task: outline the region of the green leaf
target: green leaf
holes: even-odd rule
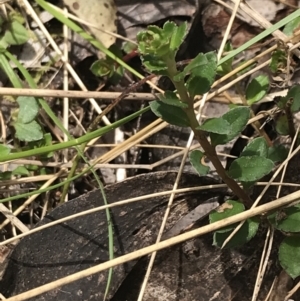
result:
[[[281,162],[283,161],[287,158],[289,151],[284,145],[280,144],[280,145],[273,146],[268,149],[268,159],[272,160],[275,164],[277,162]]]
[[[300,24],[300,17],[298,17],[294,19],[287,24],[285,26],[283,30],[283,33],[288,36],[292,36],[294,32],[294,30],[298,28]]]
[[[232,71],[232,65],[234,57],[231,58],[220,65],[218,65],[217,69],[217,73],[222,76]],[[224,52],[229,52],[233,50],[232,44],[228,42],[225,46],[224,48]]]
[[[0,172],[0,179],[3,180],[10,180],[12,177],[12,173],[11,171],[8,171],[4,172]]]
[[[293,101],[291,107],[291,111],[294,112],[298,112],[300,109],[300,85],[295,85],[290,89],[285,97],[281,97],[281,98],[277,103],[278,107],[282,109],[285,109],[287,103],[291,98]]]
[[[0,35],[0,54],[3,50],[4,49],[5,49],[9,47],[10,45],[4,40],[3,36],[1,37]]]
[[[300,86],[299,85],[293,86],[289,91],[286,97],[288,101],[291,98],[293,98],[293,101],[291,107],[291,111],[295,113],[296,112],[300,111]]]
[[[30,164],[26,164],[25,167],[30,171],[38,171],[39,170],[39,166]]]
[[[240,202],[232,200],[228,200],[223,204],[217,208],[218,209],[212,211],[209,215],[209,219],[210,223],[213,223],[219,221],[237,214],[242,212],[245,210],[245,206]],[[230,231],[232,231],[239,224],[237,223],[225,227],[216,231],[216,232],[220,233],[224,233]]]
[[[128,41],[126,41],[122,46],[122,50],[127,54],[131,53],[132,52],[137,50],[137,45],[135,43]]]
[[[186,114],[181,108],[166,104],[160,101],[153,101],[149,103],[151,109],[156,116],[161,118],[165,121],[171,124],[183,127],[189,127],[189,120]]]
[[[210,133],[225,134],[229,134],[231,129],[231,126],[229,122],[225,120],[221,117],[217,118],[212,118],[205,121],[202,125],[196,128]]]
[[[297,205],[279,210],[272,214],[268,216],[268,218],[272,225],[277,229],[281,231],[288,232],[300,232],[300,206],[299,204]]]
[[[267,157],[268,153],[268,147],[267,143],[265,139],[261,137],[258,137],[251,141],[243,150],[240,156],[256,156]]]
[[[204,165],[203,165],[201,161],[204,156],[204,155],[201,151],[197,150],[194,150],[190,153],[189,158],[191,163],[194,168],[201,177],[201,175],[205,175],[209,172],[210,168],[208,166]]]
[[[188,106],[188,104],[181,101],[180,100],[174,92],[171,91],[167,91],[163,94],[161,94],[158,96],[161,101],[166,104],[176,106],[182,108],[187,108]]]
[[[246,90],[246,97],[248,105],[251,105],[257,102],[263,98],[266,94],[268,90],[269,86],[269,81],[268,76],[264,75],[260,75],[252,80],[250,84],[248,86]]]
[[[200,53],[185,67],[183,71],[173,77],[173,81],[180,81],[184,79],[186,75],[191,74],[186,84],[187,89],[189,92],[191,97],[208,92],[212,84],[213,84],[216,73],[217,65],[217,58],[215,52],[211,52],[204,54]]]
[[[32,122],[35,119],[37,115],[39,110],[39,106],[35,98],[34,97],[26,96],[20,96],[15,100],[17,101],[19,105],[18,122],[20,123],[24,123],[24,124]]]
[[[101,59],[96,61],[91,65],[90,69],[95,76],[102,77],[107,75],[113,71],[114,69],[114,65],[110,63],[105,59]]]
[[[23,166],[19,166],[13,170],[12,173],[14,175],[22,175],[27,176],[29,175],[29,171]]]
[[[277,49],[272,53],[270,65],[270,70],[274,73],[281,69],[285,68],[287,64],[287,56],[285,52],[283,50]]]
[[[230,240],[226,245],[224,248],[230,248],[237,247],[243,245],[252,239],[256,234],[258,230],[260,221],[258,217],[252,217],[254,218],[247,219],[243,225],[237,232]],[[215,232],[214,234],[213,241],[213,245],[220,247],[222,246],[226,239],[230,236],[233,231],[232,229],[232,231],[223,233]]]
[[[247,107],[237,107],[232,109],[221,117],[231,125],[230,133],[225,135],[215,134],[217,133],[211,133],[210,135],[213,146],[225,144],[230,141],[242,132],[244,128],[245,128],[250,117],[250,109]]]
[[[174,57],[176,52],[171,50],[170,46],[171,38],[174,32],[177,27],[175,23],[167,21],[164,25],[163,29],[158,27],[154,25],[149,25],[145,31],[142,31],[137,34],[138,48],[139,52],[143,55],[149,55],[153,56],[157,58],[161,58],[173,52]]]
[[[2,144],[0,144],[0,157],[3,156],[7,155],[11,152],[11,148],[9,146]]]
[[[9,22],[4,35],[2,39],[8,44],[11,45],[21,45],[27,42],[29,37],[28,32],[28,31],[22,24],[15,20],[14,20],[10,22]]]
[[[201,53],[200,53],[187,65],[181,73],[177,74],[174,78],[175,81],[179,81],[185,79],[186,75],[191,74],[192,77],[196,76],[197,77],[210,78],[215,77],[217,65],[217,57],[215,52],[209,52],[205,54]],[[210,81],[212,80],[207,80]]]
[[[295,237],[291,236],[293,237],[286,237],[282,242],[279,248],[279,261],[283,269],[294,279],[299,276],[300,276],[300,267],[299,263],[300,261],[300,241],[299,237]]]
[[[184,40],[185,37],[187,32],[187,22],[184,22],[179,26],[174,29],[171,39],[170,44],[170,49],[176,51],[177,51]]]
[[[193,98],[197,95],[202,95],[209,91],[211,86],[212,85],[214,81],[214,77],[210,77],[210,79],[209,76],[213,75],[210,71],[212,70],[208,67],[210,66],[205,66],[204,68],[203,66],[203,71],[207,71],[206,75],[208,76],[208,77],[192,76],[188,79],[186,87],[191,97]]]
[[[241,181],[241,183],[243,187],[244,190],[249,191],[249,189],[255,185],[256,183],[256,181],[249,182],[245,182]]]
[[[124,70],[123,66],[118,66],[116,69],[112,70],[108,76],[109,76],[109,82],[110,84],[115,86],[119,84],[121,79],[124,77]]]
[[[259,180],[264,176],[270,173],[274,165],[272,161],[266,158],[258,156],[252,156],[248,157],[241,157],[235,160],[231,165],[228,172],[229,176],[240,181],[246,182],[250,182]]]
[[[34,120],[31,122],[26,124],[22,123],[15,123],[14,126],[16,130],[16,136],[19,140],[23,141],[27,141],[27,142],[31,141],[35,141],[39,140],[43,138],[43,135],[42,130],[39,124]]]
[[[28,145],[29,149],[34,149],[43,147],[52,145],[52,137],[50,133],[46,133],[41,140],[28,142]],[[51,151],[48,152],[43,154],[39,155],[40,159],[49,158],[53,157],[53,152]]]
[[[163,40],[162,42],[162,29],[157,26],[153,25],[147,26],[147,30],[138,32],[137,36],[138,46],[138,50],[140,54],[156,54],[157,48],[161,47],[164,42]]]
[[[171,21],[168,21],[164,23],[162,31],[162,35],[164,38],[165,39],[164,42],[166,42],[170,43],[172,37],[176,29],[178,29],[178,27],[175,23]]]
[[[275,119],[275,130],[276,130],[278,134],[283,135],[289,135],[289,131],[288,120],[286,115],[281,115]]]
[[[156,56],[150,55],[145,55],[141,57],[143,65],[151,72],[162,75],[167,75],[166,70],[167,70],[167,66],[165,62],[161,59],[157,58]]]

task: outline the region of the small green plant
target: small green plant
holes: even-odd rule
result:
[[[104,57],[106,58],[102,58],[94,62],[90,68],[93,73],[97,76],[103,78],[103,77],[107,77],[109,81],[113,84],[117,84],[123,76],[124,74],[124,67],[116,63],[114,59],[108,56]],[[114,45],[112,45],[109,49],[115,56],[121,59],[122,57],[122,53],[120,49]]]
[[[202,163],[204,158],[210,160],[221,178],[239,199],[238,201],[229,200],[220,208],[210,214],[210,222],[214,222],[241,212],[253,204],[246,190],[256,182],[273,170],[274,163],[286,156],[286,149],[281,147],[269,146],[265,138],[259,137],[252,140],[244,149],[238,158],[233,161],[228,171],[224,169],[216,153],[216,146],[225,144],[241,134],[248,122],[252,113],[250,106],[263,98],[269,89],[269,82],[267,76],[258,76],[248,85],[245,95],[246,103],[242,106],[235,106],[221,117],[208,119],[201,124],[197,120],[194,109],[194,100],[196,95],[201,95],[209,91],[217,73],[225,73],[231,70],[232,59],[225,61],[222,65],[218,65],[216,54],[212,52],[198,54],[183,70],[178,70],[176,66],[176,54],[186,34],[186,23],[178,26],[172,22],[166,22],[162,28],[155,26],[148,26],[147,30],[140,32],[137,37],[138,43],[138,49],[144,65],[151,73],[168,76],[176,88],[176,92],[168,91],[158,96],[158,100],[151,102],[150,107],[154,114],[171,124],[183,127],[190,127],[203,150],[195,150],[190,153],[190,162],[200,175],[206,175],[209,171],[209,167]],[[279,259],[284,269],[294,278],[300,275],[300,269],[293,266],[298,266],[292,256],[294,252],[300,256],[300,244],[288,236],[280,247]],[[240,245],[254,237],[259,227],[260,219],[256,217],[247,220],[226,246],[230,247]],[[287,117],[287,110],[293,113],[300,110],[298,86],[291,89],[286,97],[282,97],[278,104]],[[300,211],[298,206],[285,211],[284,220],[290,225],[282,231],[293,232],[300,232],[300,229],[296,228],[296,220],[300,219]],[[214,233],[214,245],[221,246],[237,225],[233,225]],[[275,217],[269,219],[277,230],[281,224]],[[242,184],[243,188],[239,186],[238,182]],[[229,44],[227,50],[231,50]]]
[[[19,105],[19,109],[17,111],[17,116],[15,117],[13,116],[14,121],[12,123],[16,131],[16,136],[20,141],[24,141],[28,142],[41,140],[43,137],[43,133],[40,125],[35,120],[38,114],[39,110],[39,105],[34,97],[27,97],[19,96],[16,101]]]
[[[14,14],[10,14],[9,18],[4,18],[4,17],[0,15],[0,23],[1,27],[0,36],[0,48],[6,49],[8,47],[12,45],[21,45],[27,42],[27,41],[29,37],[28,31],[22,24],[23,19],[20,15]]]

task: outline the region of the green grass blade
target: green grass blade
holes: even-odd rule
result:
[[[99,137],[108,132],[132,120],[142,114],[148,111],[151,108],[146,107],[124,118],[119,120],[108,126],[103,127],[92,132],[75,139],[60,143],[49,146],[45,146],[38,149],[34,149],[15,153],[11,153],[7,155],[0,156],[0,162],[4,162],[23,158],[31,156],[37,156],[46,153],[50,152],[64,149],[70,147],[74,147],[81,144],[89,141],[95,138]]]
[[[1,52],[0,53],[0,63],[1,67],[5,73],[8,77],[12,85],[16,88],[23,88],[22,84],[20,80],[9,63],[3,51]]]
[[[262,32],[235,50],[231,51],[229,54],[219,60],[218,65],[220,65],[250,47],[258,42],[271,34],[275,31],[279,29],[296,18],[300,16],[300,9],[299,9],[294,12],[278,22]]]

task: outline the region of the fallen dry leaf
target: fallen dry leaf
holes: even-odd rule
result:
[[[89,26],[88,28],[89,32],[106,47],[110,46],[114,43],[116,38],[109,34],[102,32],[104,31],[113,33],[117,32],[116,22],[117,18],[116,14],[117,10],[115,5],[114,0],[63,0],[64,4],[68,7],[70,11],[81,19],[94,25],[96,27]]]

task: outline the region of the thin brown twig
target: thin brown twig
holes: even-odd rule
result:
[[[97,126],[105,115],[109,112],[123,99],[131,92],[135,91],[137,88],[144,84],[148,81],[155,77],[157,75],[151,74],[135,83],[132,84],[107,106],[94,120],[90,125],[87,132],[89,132],[95,130]]]

